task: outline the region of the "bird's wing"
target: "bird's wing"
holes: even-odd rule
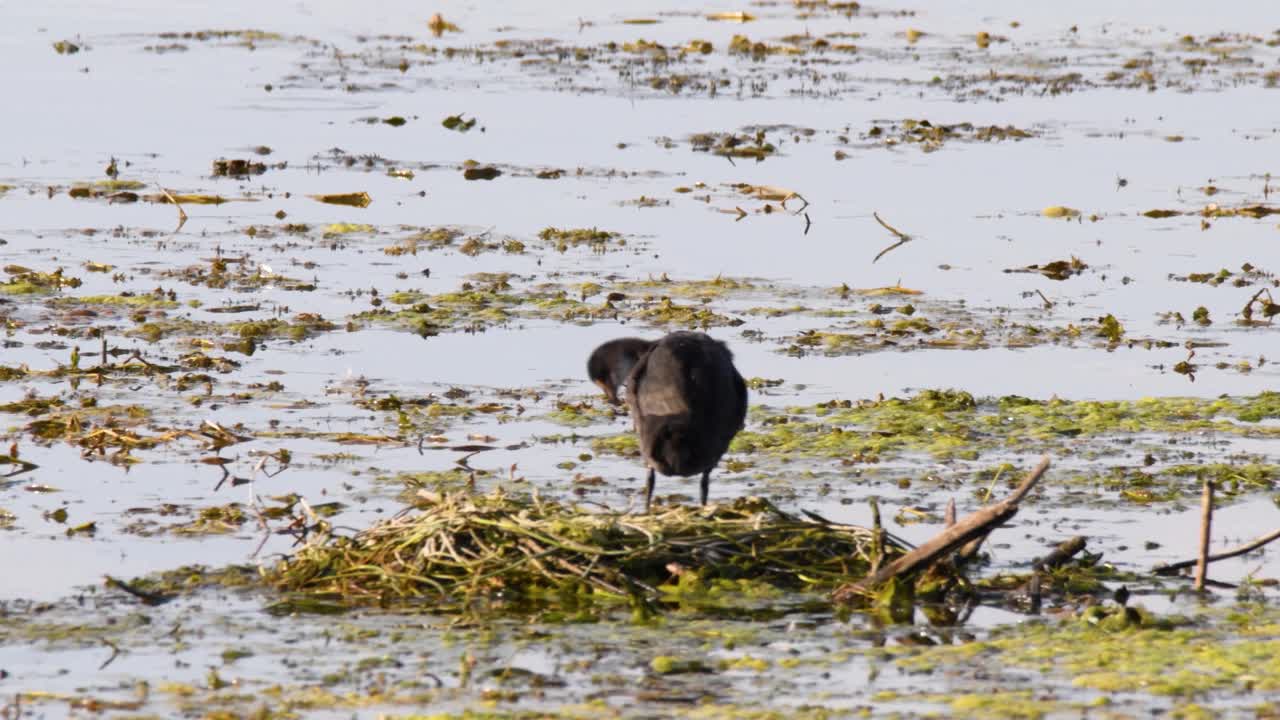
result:
[[[669,354],[661,354],[661,348],[647,354],[638,364],[629,379],[628,395],[634,398],[636,406],[642,416],[667,416],[687,414],[690,410],[687,389],[686,367]]]
[[[745,381],[735,368],[733,374],[733,379],[735,396],[738,401],[738,429],[740,429],[745,425],[748,403],[748,390]]]
[[[680,386],[667,383],[658,383],[651,382],[640,384],[637,394],[637,400],[641,413],[646,416],[667,416],[687,414],[690,410],[688,400]]]

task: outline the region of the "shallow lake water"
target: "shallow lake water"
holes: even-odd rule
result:
[[[1280,33],[1266,4],[929,2],[884,6],[804,0],[713,6],[694,3],[235,3],[0,3],[0,55],[10,87],[0,140],[0,420],[12,475],[0,479],[0,718],[88,715],[227,717],[458,715],[817,717],[867,714],[1009,716],[1210,712],[1251,717],[1277,711],[1276,673],[1171,662],[1165,674],[1206,672],[1215,682],[1169,688],[1107,683],[1067,662],[963,651],[1062,623],[1124,584],[1147,613],[1182,618],[1216,644],[1276,641],[1276,553],[1263,550],[1210,566],[1218,586],[1198,596],[1185,578],[1154,578],[1151,567],[1195,555],[1202,477],[1220,481],[1212,546],[1239,545],[1280,526],[1277,330],[1277,169]],[[609,412],[583,367],[592,348],[610,338],[699,328],[728,343],[752,389],[748,425],[711,481],[713,502],[758,494],[784,509],[866,526],[877,498],[891,534],[918,545],[939,532],[949,499],[964,515],[1048,453],[1055,465],[1017,517],[990,537],[980,576],[1025,573],[1058,542],[1080,535],[1114,574],[1102,594],[1054,597],[1040,616],[988,596],[956,624],[888,623],[802,593],[719,617],[680,612],[656,627],[620,616],[581,625],[503,615],[484,625],[430,609],[360,610],[334,616],[279,612],[269,592],[210,587],[153,608],[108,583],[188,567],[268,566],[297,547],[284,528],[300,498],[352,532],[398,513],[417,491],[497,490],[582,503],[582,512],[637,507],[642,460],[608,450],[631,420]],[[874,407],[943,390],[973,396],[898,442]],[[777,452],[773,433],[790,424],[870,438],[856,454],[808,444]],[[660,502],[695,503],[696,480],[659,478]],[[696,657],[707,672],[659,673],[658,657]],[[1037,427],[1022,401],[1064,410]],[[841,407],[868,411],[866,423],[831,420]],[[1245,604],[1262,618],[1231,635]],[[390,400],[441,409],[397,415]]]

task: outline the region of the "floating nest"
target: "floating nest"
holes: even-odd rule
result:
[[[269,582],[286,593],[356,604],[432,603],[439,610],[480,600],[523,601],[572,597],[649,602],[673,584],[687,585],[691,577],[707,586],[719,581],[763,583],[778,589],[823,592],[866,575],[875,558],[888,561],[904,552],[898,543],[870,529],[789,515],[763,499],[747,498],[706,508],[673,507],[645,515],[595,513],[554,502],[513,497],[499,492],[487,495],[454,494],[436,498],[426,507],[409,510],[352,536],[324,533],[267,572]]]

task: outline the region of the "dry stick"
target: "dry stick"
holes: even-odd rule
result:
[[[881,516],[877,497],[872,497],[869,501],[873,523],[872,538],[873,546],[871,562],[869,571],[872,575],[879,571],[884,559],[884,533],[881,520]]]
[[[170,202],[175,205],[179,212],[179,223],[174,232],[179,231],[185,224],[188,219],[188,217],[184,210],[175,197],[166,189],[164,187],[157,185],[161,191]]]
[[[1266,545],[1280,538],[1280,529],[1228,550],[1207,557],[1206,562],[1210,563],[1239,556]],[[1200,562],[1199,558],[1155,566],[1152,571],[1159,576],[1172,575],[1183,569],[1195,566]]]
[[[1047,556],[1035,562],[1035,570],[1044,571],[1052,570],[1064,564],[1085,548],[1088,540],[1082,536],[1076,536],[1060,543]]]
[[[1212,481],[1205,479],[1203,488],[1199,553],[1196,569],[1195,582],[1194,588],[1198,591],[1203,591],[1207,572],[1212,517],[1214,488]]]
[[[169,602],[173,597],[138,589],[131,584],[117,579],[108,575],[104,577],[106,586],[121,590],[137,598],[146,605],[151,606],[156,606]]]
[[[933,562],[967,543],[976,537],[984,535],[1016,514],[1020,502],[1042,477],[1049,467],[1050,460],[1046,455],[1011,495],[1001,502],[976,511],[922,545],[860,581],[842,586],[834,591],[832,597],[837,602],[849,602],[888,580],[898,576],[904,576],[929,566]]]
[[[1255,293],[1242,309],[1241,314],[1247,322],[1252,319],[1252,306],[1257,302],[1258,302],[1264,293],[1265,293],[1270,301],[1271,295],[1268,288],[1262,288]]]
[[[895,236],[899,238],[897,242],[880,251],[873,260],[873,264],[886,254],[900,246],[912,240],[912,237],[904,233],[889,225],[884,221],[873,210],[873,216],[880,225],[891,232]]]
[[[120,652],[119,646],[105,638],[99,638],[100,642],[112,649],[111,655],[99,666],[98,670],[103,670],[108,666],[119,656]]]

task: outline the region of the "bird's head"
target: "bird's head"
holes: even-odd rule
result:
[[[620,338],[602,344],[592,352],[587,365],[589,378],[602,389],[610,403],[619,405],[618,387],[624,384],[633,367],[653,346],[654,342],[636,338]]]

